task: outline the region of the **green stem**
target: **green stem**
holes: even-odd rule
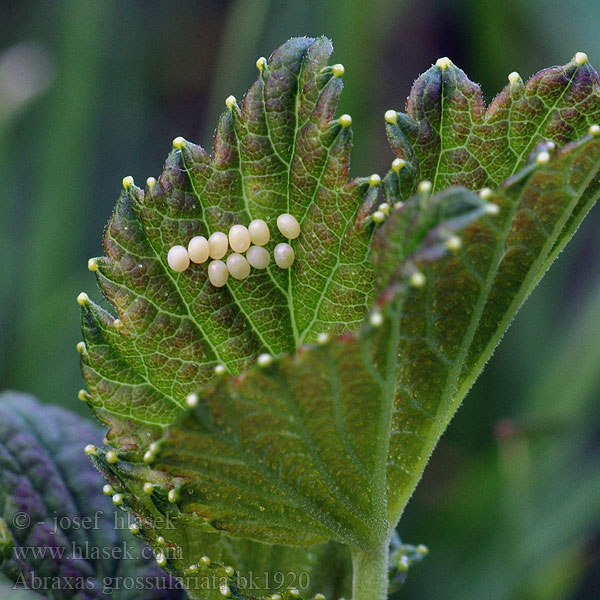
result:
[[[368,552],[357,551],[353,551],[352,555],[353,565],[353,600],[386,600],[388,595],[388,574],[389,552],[389,539],[385,539],[383,543],[380,547]]]

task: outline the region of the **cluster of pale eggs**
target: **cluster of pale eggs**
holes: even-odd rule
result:
[[[211,259],[208,268],[208,279],[214,287],[224,287],[230,276],[238,280],[244,280],[250,275],[251,268],[264,269],[270,264],[271,256],[264,246],[270,241],[270,232],[267,223],[261,219],[255,219],[247,226],[235,223],[230,229],[228,234],[219,231],[211,234],[207,240],[204,236],[195,236],[189,242],[187,248],[182,245],[175,245],[169,249],[167,256],[168,265],[174,272],[184,272],[192,263],[202,264]],[[300,226],[296,218],[287,212],[277,217],[277,226],[282,235],[289,240],[296,239],[300,234]],[[287,243],[279,243],[274,248],[273,257],[277,267],[284,269],[290,268],[295,259],[294,249]],[[233,252],[223,260],[230,248]]]

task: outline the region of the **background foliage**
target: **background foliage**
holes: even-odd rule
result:
[[[76,293],[93,287],[86,258],[101,255],[101,232],[119,192],[123,174],[142,181],[159,173],[174,136],[180,135],[210,147],[211,129],[228,93],[239,97],[256,75],[254,61],[294,35],[329,35],[336,45],[333,58],[346,66],[340,111],[352,114],[356,148],[351,169],[354,175],[378,171],[383,175],[393,157],[385,142],[383,111],[388,108],[401,109],[413,79],[440,56],[448,55],[482,85],[488,101],[505,84],[507,72],[518,70],[524,78],[547,65],[566,63],[577,50],[587,51],[594,66],[600,67],[600,4],[586,0],[514,0],[396,1],[364,0],[162,1],[148,0],[25,0],[0,3],[0,80],[0,237],[4,249],[0,263],[0,388],[15,388],[82,412],[76,393],[81,384],[75,345],[80,338]],[[406,540],[425,543],[432,549],[426,563],[412,571],[401,598],[589,599],[600,596],[600,455],[599,446],[600,266],[599,205],[529,301],[445,435],[403,519],[400,534]]]

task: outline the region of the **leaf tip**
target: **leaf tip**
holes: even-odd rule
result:
[[[174,148],[178,149],[182,149],[185,144],[185,140],[183,137],[179,136],[173,139],[172,144]]]
[[[89,270],[93,272],[99,271],[98,270],[98,263],[96,258],[90,258],[88,261],[87,265]]]
[[[84,447],[84,451],[86,455],[91,456],[96,456],[97,454],[97,448],[94,444],[89,444]]]
[[[343,76],[345,72],[345,69],[343,65],[338,63],[339,64],[332,65],[331,70],[334,77],[338,78]]]
[[[427,194],[431,192],[432,188],[432,184],[429,180],[424,180],[419,183],[417,188],[419,193],[423,194]]]
[[[152,495],[155,486],[153,483],[149,482],[145,482],[143,486],[143,492],[147,495]]]
[[[199,400],[198,395],[195,393],[191,393],[186,397],[185,402],[188,407],[193,409],[193,408],[197,407]]]
[[[77,303],[81,306],[85,306],[90,303],[90,301],[89,297],[86,292],[81,292],[77,297]]]
[[[550,153],[547,151],[543,151],[538,153],[535,159],[536,163],[539,165],[543,165],[547,164],[550,160]]]
[[[379,174],[374,173],[369,177],[368,182],[370,186],[375,187],[380,185],[381,183],[381,178]]]
[[[119,461],[117,453],[113,450],[111,450],[107,452],[105,456],[106,460],[109,464],[115,464]]]
[[[318,334],[317,339],[317,344],[322,346],[326,344],[330,341],[330,334],[329,334],[325,332],[322,332]]]
[[[392,170],[397,173],[401,171],[406,165],[406,161],[405,160],[400,158],[397,158],[392,161]]]
[[[223,376],[226,372],[227,370],[224,364],[219,364],[214,367],[214,371],[215,375],[219,376]]]
[[[85,342],[81,341],[77,343],[76,348],[79,354],[83,354],[85,352],[86,348]]]
[[[445,244],[449,251],[455,252],[459,250],[462,246],[462,241],[460,237],[456,235],[452,235],[447,238]]]
[[[512,71],[508,76],[508,80],[511,86],[512,85],[517,85],[522,82],[522,81],[521,77],[519,73],[515,71]]]
[[[384,117],[385,121],[389,124],[396,124],[398,121],[398,115],[397,111],[390,109],[385,112]]]
[[[257,69],[262,72],[267,66],[267,61],[265,57],[262,56],[257,59],[256,64]]]
[[[226,106],[229,110],[232,110],[235,105],[236,107],[237,101],[237,100],[235,96],[231,95],[226,98],[225,102]]]
[[[369,318],[369,322],[373,327],[378,328],[382,326],[384,321],[384,320],[383,316],[381,312],[377,310],[372,313]]]
[[[135,535],[139,534],[140,530],[139,524],[136,522],[134,522],[129,525],[129,531],[134,535]]]
[[[415,288],[421,288],[425,285],[426,281],[426,277],[423,273],[419,271],[415,271],[415,272],[411,274],[409,281],[410,285]]]
[[[86,390],[82,389],[78,391],[78,399],[83,402],[88,402],[90,398],[90,396]]]
[[[146,179],[146,183],[147,187],[151,189],[156,185],[157,181],[154,177],[149,177]]]
[[[134,180],[132,176],[127,176],[123,178],[122,183],[124,189],[127,190],[134,184]]]
[[[266,367],[270,366],[273,362],[273,360],[274,360],[272,355],[268,353],[263,353],[258,356],[257,361],[257,365],[260,367]]]
[[[378,210],[382,212],[387,215],[389,215],[390,211],[390,206],[387,202],[383,202],[378,206]]]
[[[387,216],[385,212],[381,210],[378,210],[373,213],[372,217],[372,221],[377,224],[380,224],[384,222]]]
[[[581,66],[588,62],[588,57],[586,53],[582,52],[577,52],[574,56],[574,60],[577,65]]]
[[[110,484],[105,484],[102,490],[104,495],[109,496],[113,496],[115,492],[113,486]]]
[[[600,135],[600,125],[596,124],[592,124],[589,128],[588,132],[590,136],[596,137]]]
[[[485,207],[485,213],[491,215],[495,215],[499,214],[500,210],[500,207],[496,204],[492,203],[488,203]]]
[[[348,114],[344,114],[339,117],[339,123],[343,128],[347,128],[351,126],[352,124],[352,117]]]
[[[123,495],[119,493],[115,493],[112,497],[113,504],[116,506],[119,506],[123,504]]]
[[[486,187],[481,189],[479,193],[479,197],[483,200],[486,201],[490,199],[492,195],[492,191],[490,188]]]
[[[439,68],[443,71],[447,69],[452,63],[452,61],[447,57],[441,57],[436,61],[435,66]]]

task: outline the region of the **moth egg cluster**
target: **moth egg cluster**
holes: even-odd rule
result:
[[[207,238],[203,236],[193,236],[186,247],[182,245],[175,245],[168,250],[167,257],[168,266],[175,272],[183,272],[192,264],[202,264],[211,259],[208,266],[208,279],[214,287],[224,287],[230,277],[239,280],[244,280],[249,276],[252,269],[266,269],[272,260],[268,250],[264,247],[271,239],[269,227],[263,219],[253,219],[247,227],[241,224],[233,224],[228,233],[218,231],[213,233]],[[289,240],[297,239],[301,232],[300,224],[294,216],[288,213],[278,215],[276,223],[281,234]],[[287,243],[279,243],[274,247],[273,258],[278,267],[286,269],[291,267],[295,259],[294,249]],[[229,250],[233,251],[227,256]]]

